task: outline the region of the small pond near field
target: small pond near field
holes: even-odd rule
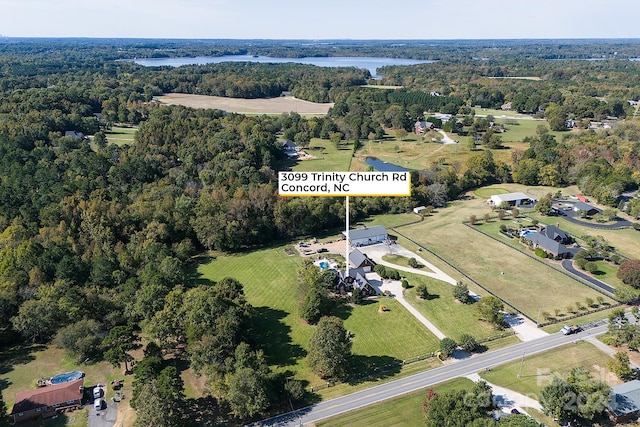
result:
[[[367,157],[365,161],[369,166],[373,167],[376,171],[383,172],[408,172],[411,170],[406,168],[390,163],[385,162],[379,159],[372,157]]]

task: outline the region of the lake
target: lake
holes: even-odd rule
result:
[[[185,65],[200,65],[227,62],[245,62],[268,63],[292,63],[307,64],[325,67],[355,67],[368,69],[374,79],[381,77],[375,73],[377,69],[384,66],[404,66],[437,62],[432,60],[421,60],[394,58],[372,57],[315,57],[293,58],[285,58],[261,56],[241,55],[225,55],[217,57],[206,56],[192,57],[158,58],[146,58],[129,60],[143,66],[168,66],[177,67]]]
[[[388,163],[376,158],[370,157],[365,158],[365,163],[372,167],[377,171],[382,172],[408,172],[411,170],[394,164]]]

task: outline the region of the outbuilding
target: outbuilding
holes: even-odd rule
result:
[[[383,226],[374,226],[372,227],[366,227],[359,229],[349,230],[349,241],[350,245],[356,247],[369,245],[383,242],[388,239],[388,234],[386,228]],[[346,239],[346,232],[342,232],[343,235]]]
[[[419,215],[427,208],[424,206],[419,206],[414,208],[413,207],[413,212],[418,215]]]
[[[597,214],[601,212],[599,209],[589,204],[582,202],[576,202],[573,207],[574,211],[578,212],[579,211],[585,211],[587,216],[592,216]]]
[[[489,200],[488,203],[493,205],[497,207],[501,205],[506,202],[511,206],[516,206],[516,207],[524,205],[534,204],[537,200],[521,192],[515,192],[513,193],[492,195]]]

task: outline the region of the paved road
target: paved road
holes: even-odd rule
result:
[[[599,288],[614,295],[616,289],[606,283],[596,279],[577,269],[573,265],[573,261],[569,259],[564,259],[561,263],[562,268],[568,272],[581,278]]]
[[[474,374],[489,367],[498,365],[524,357],[541,352],[573,342],[578,339],[583,339],[603,333],[607,331],[607,324],[583,331],[576,335],[564,335],[557,333],[541,338],[474,356],[465,360],[450,364],[418,374],[396,380],[344,396],[252,424],[252,426],[298,426],[310,423],[418,390],[455,378]]]

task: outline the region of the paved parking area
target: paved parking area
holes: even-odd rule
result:
[[[117,403],[109,400],[105,399],[106,394],[103,386],[102,388],[102,396],[101,398],[103,401],[101,410],[97,410],[94,406],[94,402],[90,402],[89,417],[89,427],[113,427],[117,419]]]

